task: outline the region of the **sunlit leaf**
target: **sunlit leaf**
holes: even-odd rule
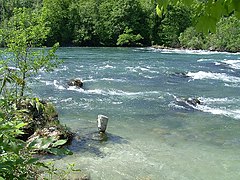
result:
[[[60,149],[56,148],[52,148],[48,150],[49,152],[55,155],[72,155],[73,154],[70,150],[63,148]]]
[[[14,127],[18,129],[19,129],[27,125],[27,123],[22,123],[24,122],[20,123],[19,124]]]
[[[54,145],[51,146],[55,147],[60,146],[66,144],[67,140],[65,139],[61,139],[63,140],[59,140],[52,144]]]
[[[156,8],[156,12],[159,17],[162,17],[163,11],[162,12],[162,8],[161,6],[161,10],[157,4]]]

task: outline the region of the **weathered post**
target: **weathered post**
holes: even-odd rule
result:
[[[98,115],[98,120],[97,118],[98,126],[98,130],[100,133],[104,133],[106,130],[108,122],[108,117],[103,115]]]

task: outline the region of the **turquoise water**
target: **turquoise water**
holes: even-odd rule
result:
[[[158,50],[150,48],[61,48],[58,52],[59,57],[65,61],[55,72],[47,73],[41,73],[32,84],[34,94],[52,101],[58,109],[60,121],[76,132],[77,137],[69,147],[75,154],[71,156],[54,158],[59,166],[69,163],[73,163],[85,173],[90,175],[92,179],[116,180],[127,179],[205,179],[239,179],[240,175],[240,85],[240,54],[221,53],[202,51],[164,50]],[[108,141],[99,141],[97,131],[97,124],[96,120],[98,114],[103,114],[109,117],[109,122],[107,132]],[[67,81],[73,78],[81,78],[85,86],[79,89],[67,86]],[[202,104],[194,106],[185,102],[183,98],[198,98]]]

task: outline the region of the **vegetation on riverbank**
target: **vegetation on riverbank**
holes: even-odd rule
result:
[[[167,1],[131,0],[59,0],[39,0],[36,2],[32,0],[18,1],[9,0],[9,1],[0,0],[1,15],[0,15],[3,29],[8,29],[7,23],[14,13],[14,8],[25,7],[32,11],[41,10],[45,10],[41,20],[48,28],[48,32],[44,45],[51,46],[57,42],[62,46],[145,46],[158,45],[168,47],[179,47],[195,49],[204,49],[235,52],[240,50],[240,40],[239,15],[239,10],[237,1],[226,1],[218,0],[217,2],[211,1],[207,3],[198,0],[192,1]],[[196,28],[206,31],[204,33],[196,31]],[[163,7],[156,11],[156,4]],[[0,44],[5,45],[5,40],[3,37]],[[208,13],[209,18],[206,18],[206,13]],[[215,23],[220,19],[216,27]],[[208,34],[208,29],[212,32]],[[205,17],[200,19],[197,17]]]
[[[14,9],[13,14],[5,25],[5,27],[0,29],[0,35],[4,40],[6,48],[1,51],[0,68],[0,157],[0,179],[36,179],[40,177],[42,168],[45,169],[44,173],[55,173],[52,171],[48,171],[49,167],[38,160],[33,155],[38,152],[56,154],[72,154],[66,149],[60,149],[60,147],[67,143],[72,137],[72,133],[57,120],[58,115],[54,107],[51,103],[41,100],[35,97],[31,97],[28,84],[35,75],[40,71],[51,71],[61,63],[55,54],[58,44],[48,49],[41,47],[48,33],[48,28],[42,19],[43,11],[32,11],[26,8]]]

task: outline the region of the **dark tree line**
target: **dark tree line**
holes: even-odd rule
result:
[[[36,0],[0,0],[0,6],[1,10],[0,15],[2,27],[11,16],[14,8],[25,7],[32,9],[32,10],[41,9],[45,12],[45,20],[50,28],[49,34],[45,43],[48,47],[59,41],[61,46],[143,46],[158,45],[170,47],[182,47],[196,49],[209,49],[235,51],[239,51],[239,37],[240,31],[238,25],[240,20],[234,17],[222,19],[217,25],[216,33],[209,34],[196,32],[194,24],[197,13],[197,5],[190,8],[180,4],[167,5],[165,13],[159,16],[156,10],[157,1],[151,0]],[[224,42],[219,42],[219,38],[225,38]],[[1,41],[3,45],[4,40]],[[225,30],[226,28],[230,31]]]

